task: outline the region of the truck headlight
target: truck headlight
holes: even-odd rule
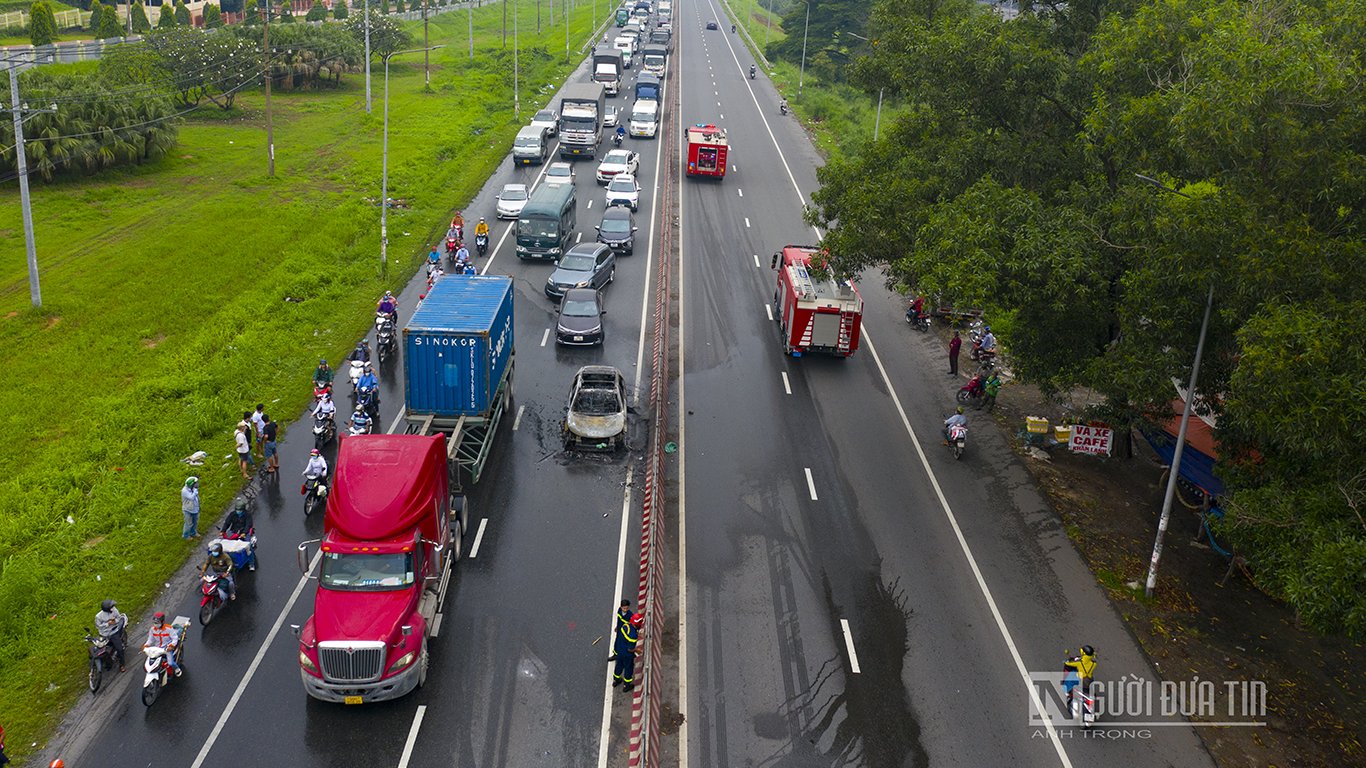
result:
[[[389,666],[386,674],[391,674],[407,667],[413,662],[417,655],[417,651],[410,651],[402,656]]]
[[[562,249],[558,247],[553,247],[547,250],[549,254],[560,254],[562,251]]]
[[[320,673],[318,668],[305,651],[299,651],[299,660],[300,666],[309,671],[316,674]]]

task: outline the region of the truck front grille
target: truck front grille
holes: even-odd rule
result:
[[[330,646],[320,644],[318,652],[323,677],[330,682],[367,682],[379,679],[383,670],[384,656],[384,649],[382,644],[373,645],[345,644]]]

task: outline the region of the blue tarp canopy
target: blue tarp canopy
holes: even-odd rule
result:
[[[1215,459],[1208,454],[1194,447],[1188,439],[1185,451],[1184,450],[1179,474],[1181,478],[1203,490],[1208,495],[1219,497],[1225,492],[1225,485],[1214,474]],[[1176,435],[1161,429],[1145,429],[1142,434],[1163,462],[1169,467],[1172,463],[1177,442]]]

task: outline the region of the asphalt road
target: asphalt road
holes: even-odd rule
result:
[[[426,687],[399,701],[354,708],[311,701],[301,686],[292,624],[302,624],[311,611],[314,581],[301,582],[295,546],[321,534],[322,516],[304,519],[297,484],[313,440],[306,420],[291,424],[281,444],[281,478],[265,484],[258,498],[259,571],[241,576],[238,598],[208,628],[192,627],[186,647],[186,671],[149,711],[137,697],[141,677],[134,663],[64,739],[67,764],[116,768],[237,764],[247,766],[587,766],[605,759],[605,716],[624,714],[630,704],[608,686],[612,622],[622,580],[633,598],[638,541],[638,497],[627,486],[631,462],[644,442],[645,425],[634,420],[632,452],[612,458],[567,456],[560,449],[560,431],[569,384],[578,366],[591,363],[616,364],[634,384],[640,360],[642,316],[655,255],[649,245],[658,141],[628,139],[625,146],[641,152],[642,199],[635,254],[619,257],[615,282],[606,289],[606,348],[561,349],[553,343],[554,306],[541,292],[553,265],[516,259],[510,222],[496,221],[494,196],[506,182],[537,183],[543,167],[516,168],[506,161],[464,212],[468,232],[483,214],[492,226],[491,251],[475,264],[484,272],[515,277],[515,393],[482,479],[471,491],[472,519],[446,601]],[[590,242],[605,203],[594,177],[597,161],[578,161],[578,231]],[[388,429],[402,410],[402,360],[381,366],[381,424]],[[197,592],[182,574],[176,599],[161,607],[174,615],[197,615]],[[419,276],[402,289],[400,319],[406,321],[426,284]],[[306,386],[312,371],[299,371],[300,387]],[[341,372],[338,393],[350,393]],[[582,66],[572,78],[587,79]]]
[[[733,165],[723,182],[684,179],[681,184],[683,362],[680,385],[683,546],[680,634],[684,650],[680,766],[1124,765],[1211,765],[1195,732],[1181,722],[1127,732],[1031,726],[1028,671],[1058,677],[1064,649],[1092,643],[1100,653],[1099,679],[1157,678],[999,433],[971,412],[968,453],[958,462],[941,445],[939,429],[963,380],[950,376],[936,336],[914,333],[902,321],[904,301],[883,289],[880,274],[868,274],[860,287],[866,303],[863,346],[853,358],[785,357],[766,305],[775,291],[770,256],[785,244],[818,242],[800,215],[814,188],[818,156],[792,117],[779,116],[778,96],[767,79],[748,80],[751,57],[713,0],[689,0],[677,8],[675,69],[681,92],[680,124],[714,122],[728,130]],[[703,29],[709,18],[721,21],[719,32]]]

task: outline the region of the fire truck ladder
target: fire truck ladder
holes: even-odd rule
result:
[[[857,314],[849,311],[841,311],[838,340],[838,350],[846,352],[851,348],[854,325],[857,319]]]

